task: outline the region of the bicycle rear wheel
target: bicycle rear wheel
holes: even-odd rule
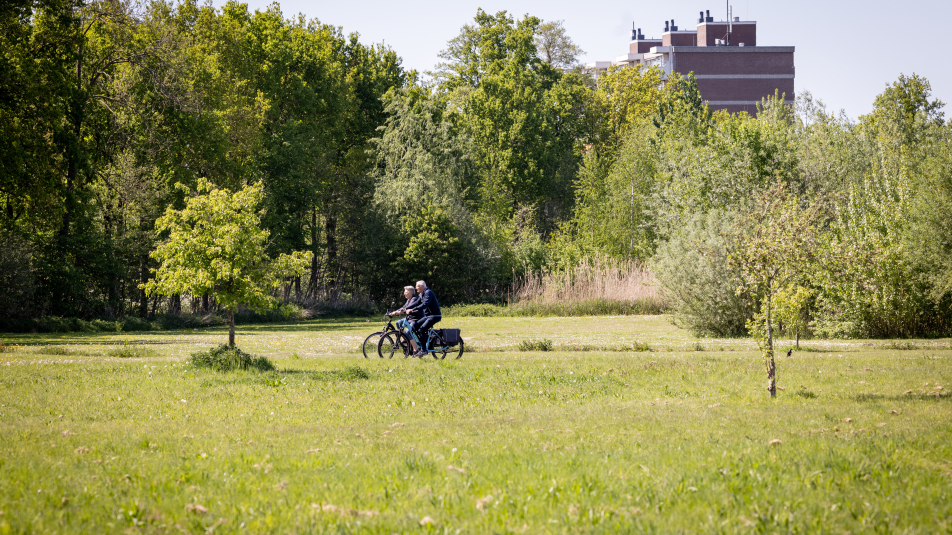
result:
[[[451,348],[448,354],[453,355],[455,354],[455,359],[459,359],[462,358],[464,350],[464,341],[460,338],[458,345]]]
[[[451,348],[447,347],[441,335],[435,330],[433,330],[430,339],[430,347],[435,350],[431,354],[434,359],[440,360],[445,359],[446,355],[450,352]]]
[[[382,330],[371,334],[365,339],[362,345],[362,351],[364,358],[371,358],[372,354],[383,358],[378,351],[377,347],[380,340],[384,333]]]
[[[405,358],[413,354],[412,347],[408,338],[405,334],[397,331],[393,331],[385,334],[381,337],[378,343],[377,348],[378,353],[381,358],[391,358],[396,354],[401,355]]]

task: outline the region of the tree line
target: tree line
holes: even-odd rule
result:
[[[926,79],[903,75],[876,98],[872,112],[856,120],[830,112],[807,92],[788,107],[780,94],[765,100],[756,116],[710,111],[690,74],[662,82],[658,70],[623,67],[594,78],[576,63],[581,51],[558,22],[479,11],[441,53],[442,62],[427,74],[403,70],[397,52],[316,20],[285,18],[277,5],[256,13],[233,1],[219,9],[195,3],[52,0],[17,0],[0,8],[0,129],[0,222],[0,315],[6,320],[46,316],[113,317],[214,309],[206,295],[149,296],[144,292],[158,266],[152,253],[169,241],[168,229],[156,224],[167,208],[182,210],[204,184],[233,191],[256,187],[267,256],[307,254],[309,265],[303,276],[286,276],[272,296],[307,306],[389,302],[409,280],[427,279],[446,302],[498,301],[515,278],[545,271],[566,270],[598,258],[642,262],[657,275],[677,320],[699,333],[730,335],[774,330],[833,336],[910,336],[948,333],[952,325],[952,194],[950,129]]]

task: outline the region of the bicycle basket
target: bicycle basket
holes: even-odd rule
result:
[[[459,344],[460,340],[460,329],[441,329],[441,336],[444,342],[448,346],[455,346]]]

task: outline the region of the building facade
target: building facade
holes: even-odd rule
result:
[[[761,100],[778,92],[783,95],[786,102],[792,104],[795,96],[794,46],[757,46],[756,21],[741,21],[736,16],[732,20],[715,22],[711,16],[702,12],[695,30],[679,30],[673,20],[665,22],[665,30],[660,39],[645,39],[640,29],[633,29],[628,54],[609,61],[588,63],[585,67],[596,76],[606,71],[611,65],[622,66],[646,65],[661,69],[663,82],[675,73],[694,73],[702,98],[708,102],[712,110],[724,109],[731,113],[742,111],[755,115],[757,105]]]

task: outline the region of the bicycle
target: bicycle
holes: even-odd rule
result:
[[[375,353],[382,359],[384,354],[379,351],[379,342],[385,334],[393,332],[401,332],[393,324],[393,317],[389,315],[389,308],[385,316],[387,319],[387,323],[382,330],[370,334],[364,341],[362,345],[362,350],[364,358],[370,358],[368,351],[372,354]],[[395,303],[391,303],[391,307],[394,306]],[[392,351],[390,356],[392,358]]]
[[[427,341],[423,349],[426,354],[430,354],[435,359],[440,360],[445,359],[447,355],[455,355],[455,359],[460,359],[464,351],[464,342],[458,329],[432,329],[428,329]],[[384,333],[378,342],[378,353],[381,358],[391,358],[399,351],[406,358],[413,354],[412,346],[410,340],[410,335],[399,330]]]

